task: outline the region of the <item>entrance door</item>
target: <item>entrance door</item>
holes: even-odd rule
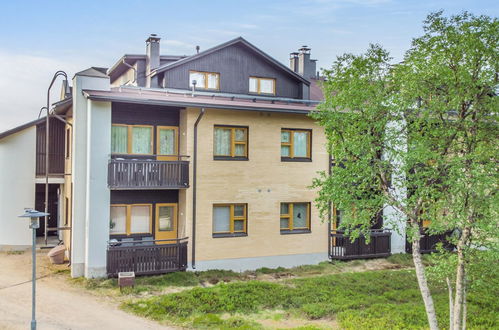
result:
[[[172,126],[157,126],[157,160],[170,161],[178,160],[178,127]]]
[[[155,240],[159,240],[176,239],[178,230],[177,225],[177,204],[173,203],[163,204],[156,204],[155,236]],[[163,242],[157,242],[157,244],[165,244],[174,243],[174,241],[167,241]]]

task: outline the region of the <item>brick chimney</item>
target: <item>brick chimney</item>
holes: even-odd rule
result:
[[[159,67],[160,63],[160,38],[155,34],[151,34],[146,41],[146,87],[150,87],[155,88],[159,87],[158,76],[151,77],[150,73],[155,69]]]
[[[312,49],[307,46],[301,46],[303,47],[299,49],[298,60],[298,70],[297,72],[305,78],[308,79],[315,78],[316,76],[316,61],[318,60],[313,60],[310,58],[311,50]]]

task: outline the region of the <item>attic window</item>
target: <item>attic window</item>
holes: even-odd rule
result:
[[[262,94],[275,95],[275,79],[271,78],[250,77],[249,80],[249,92],[251,93]]]
[[[191,71],[189,73],[189,85],[192,89],[193,85],[193,81],[197,81],[196,82],[195,88],[202,89],[219,90],[219,83],[220,73],[207,72]]]

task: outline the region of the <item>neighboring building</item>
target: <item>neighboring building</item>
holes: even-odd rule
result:
[[[99,277],[132,270],[141,275],[188,269],[230,269],[239,271],[263,267],[292,266],[317,263],[331,258],[344,259],[384,256],[405,251],[405,235],[387,231],[379,221],[367,246],[361,239],[352,243],[335,230],[340,213],[333,209],[333,223],[321,218],[314,204],[316,192],[309,187],[319,171],[330,171],[331,161],[327,153],[325,131],[308,116],[322,98],[315,65],[306,46],[291,54],[289,67],[283,65],[242,38],[238,38],[191,56],[160,56],[160,39],[153,34],[146,41],[146,55],[125,55],[109,70],[93,67],[78,73],[73,78],[72,95],[53,105],[58,117],[51,117],[51,139],[50,198],[57,207],[49,207],[53,216],[49,227],[63,229],[59,233],[70,254],[72,276]],[[43,207],[38,196],[41,168],[44,121],[40,120],[0,135],[0,148],[2,175],[0,192],[2,207],[2,224],[12,221],[27,206]],[[26,224],[15,225],[20,228],[6,227],[19,232],[19,245],[28,245],[29,233]],[[15,165],[4,160],[13,155],[19,158]],[[15,245],[0,235],[0,245]],[[21,152],[21,145],[30,147]]]

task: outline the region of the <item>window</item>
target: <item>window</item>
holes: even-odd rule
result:
[[[111,205],[110,214],[110,235],[126,235],[147,233],[151,233],[152,205],[148,204],[134,204],[130,205]]]
[[[178,127],[158,126],[157,129],[157,155],[167,155],[169,156],[178,154]]]
[[[232,159],[247,160],[248,154],[248,127],[224,126],[214,126],[214,158],[220,160]]]
[[[213,206],[213,237],[247,236],[247,204],[218,204]]]
[[[249,93],[264,94],[275,95],[275,79],[271,78],[250,77],[249,80]]]
[[[206,89],[219,90],[219,81],[220,75],[219,73],[207,72],[189,71],[189,85],[192,89],[194,79],[196,82],[195,88]]]
[[[310,203],[280,203],[280,227],[281,233],[306,233],[310,232]]]
[[[115,154],[152,154],[153,148],[153,127],[144,125],[127,125],[113,124],[111,134],[111,152]]]
[[[311,161],[311,130],[297,129],[281,129],[281,160],[288,161]]]

